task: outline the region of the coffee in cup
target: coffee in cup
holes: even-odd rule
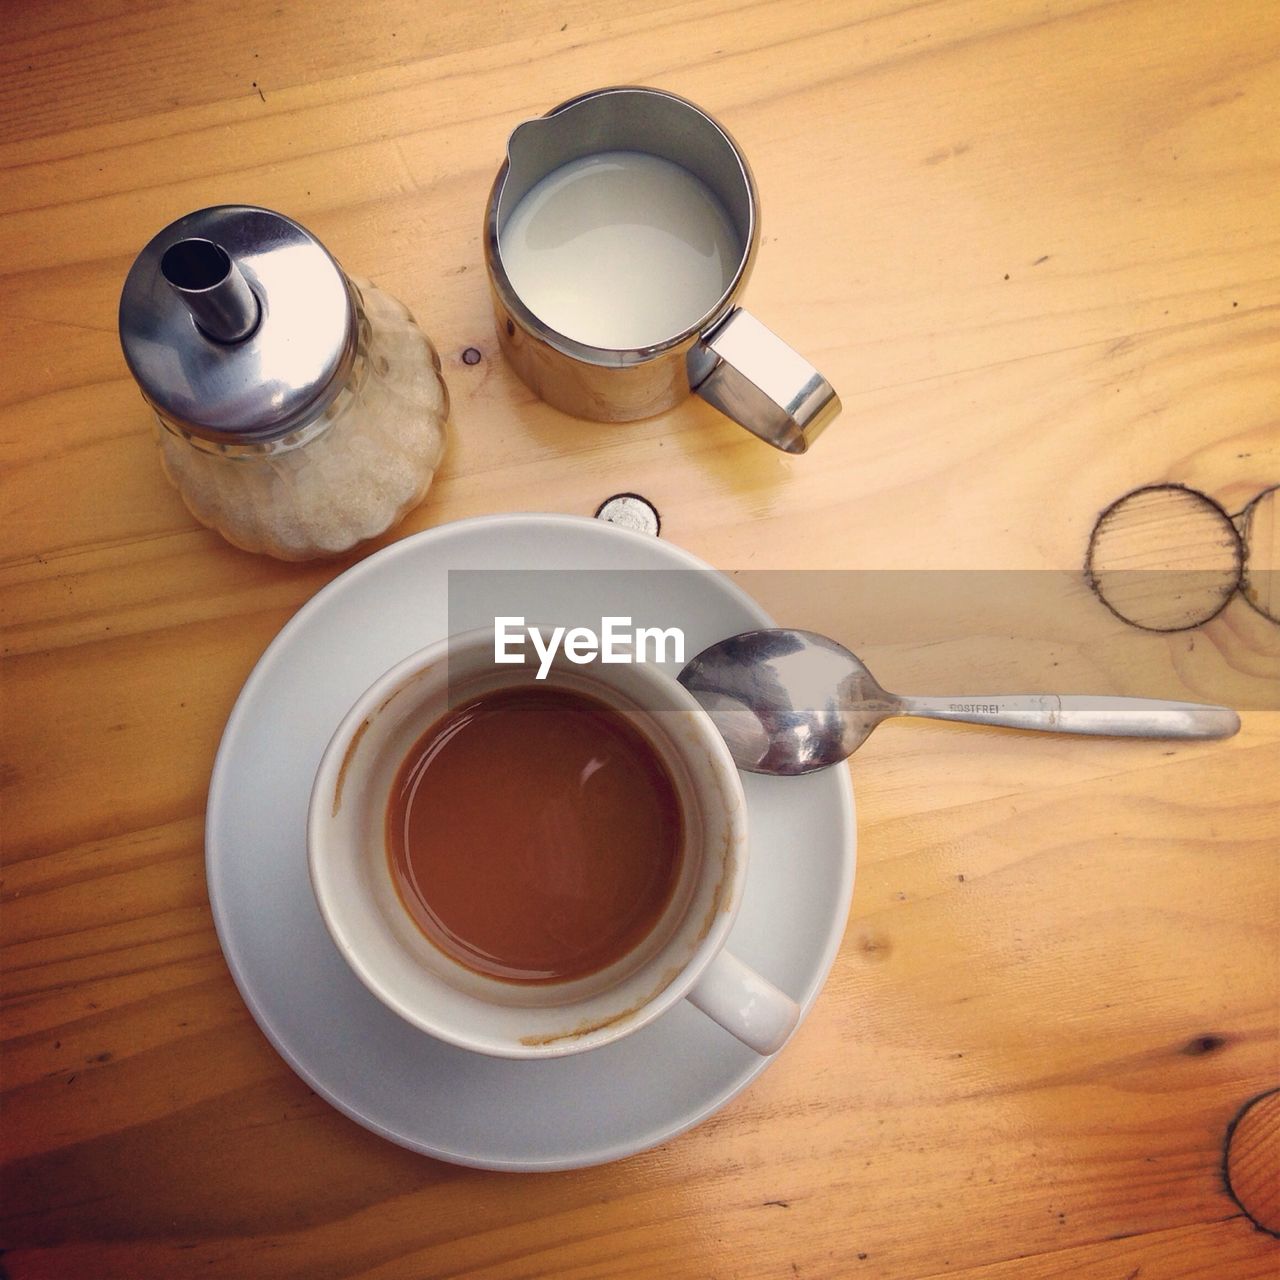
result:
[[[662,918],[676,890],[683,851],[683,820],[677,788],[660,754],[629,719],[597,698],[555,686],[506,688],[467,699],[447,713],[416,742],[396,773],[387,811],[386,838],[391,874],[401,902],[428,939],[446,955],[480,974],[514,983],[547,984],[585,978],[634,954]]]

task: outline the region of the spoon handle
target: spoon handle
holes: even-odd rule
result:
[[[1237,712],[1223,706],[1130,697],[1036,694],[953,697],[900,697],[898,714],[1034,730],[1080,734],[1156,738],[1216,739],[1234,736],[1240,724]]]

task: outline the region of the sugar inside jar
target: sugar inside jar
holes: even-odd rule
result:
[[[448,397],[436,351],[404,305],[369,282],[348,277],[315,236],[279,213],[245,206],[221,206],[195,212],[163,229],[139,255],[126,280],[120,307],[121,340],[127,362],[154,411],[163,468],[194,515],[238,547],[292,561],[336,555],[385,532],[426,496],[447,442]]]

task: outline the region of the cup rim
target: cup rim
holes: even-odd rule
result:
[[[316,771],[309,799],[306,836],[308,869],[313,895],[328,934],[345,962],[371,993],[406,1022],[437,1039],[489,1056],[522,1059],[563,1057],[601,1047],[640,1030],[683,999],[723,949],[738,914],[746,882],[749,841],[741,779],[727,747],[705,711],[680,683],[651,664],[633,664],[629,671],[642,671],[641,680],[658,680],[698,727],[699,746],[705,749],[719,781],[729,786],[731,801],[725,816],[734,846],[724,873],[725,879],[714,918],[678,972],[649,995],[594,1028],[533,1040],[486,1040],[436,1019],[431,1011],[409,1004],[388,991],[349,936],[321,863],[334,852],[327,831],[340,800],[348,756],[363,735],[365,725],[391,702],[397,692],[460,645],[492,644],[492,630],[485,628],[444,637],[404,658],[379,676],[353,703],[327,743]]]

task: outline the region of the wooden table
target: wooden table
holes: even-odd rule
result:
[[[546,3],[320,2],[307,6],[8,0],[0,93],[3,560],[4,1085],[0,1276],[29,1277],[823,1277],[1147,1280],[1275,1276],[1280,1244],[1250,1221],[1223,1181],[1227,1129],[1248,1101],[1280,1085],[1277,628],[1237,594],[1212,622],[1167,636],[1136,631],[1101,608],[1081,576],[1091,530],[1108,503],[1148,483],[1186,483],[1236,514],[1280,477],[1277,202],[1280,10],[1266,0],[1025,0]],[[215,940],[203,876],[202,818],[212,758],[237,691],[272,636],[303,602],[351,562],[288,566],[235,551],[195,524],[161,474],[147,416],[119,355],[114,308],[132,254],[172,217],[223,200],[265,204],[302,219],[350,266],[406,300],[439,345],[454,402],[453,447],[429,501],[383,541],[476,513],[537,509],[590,515],[610,493],[641,492],[662,512],[662,535],[726,570],[841,570],[787,614],[836,629],[891,687],[932,693],[1026,684],[1237,702],[1245,712],[1237,739],[1204,745],[1049,739],[922,723],[885,726],[855,759],[860,865],[850,925],[830,982],[794,1041],[754,1086],[706,1124],[660,1148],[596,1170],[526,1176],[459,1170],[372,1136],[311,1094],[272,1050],[241,1003]],[[719,115],[751,156],[764,203],[765,238],[748,298],[754,311],[818,363],[842,392],[845,414],[806,458],[776,454],[698,403],[626,429],[579,424],[538,404],[503,365],[492,330],[479,239],[481,211],[509,129],[575,92],[625,81],[671,87]],[[1235,1190],[1275,1230],[1276,1126],[1250,1122]],[[757,578],[786,595],[795,573]]]

